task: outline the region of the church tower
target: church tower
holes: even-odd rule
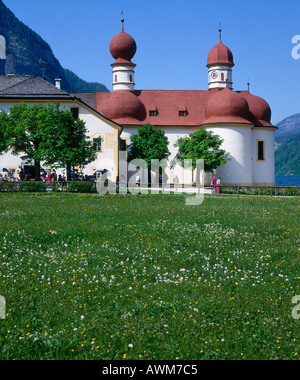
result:
[[[206,68],[208,68],[208,81],[209,89],[221,89],[226,88],[233,89],[232,74],[232,68],[234,65],[233,59],[233,55],[230,49],[222,43],[221,34],[221,28],[220,31],[220,35],[218,44],[212,48],[208,55]]]
[[[116,60],[112,65],[113,71],[113,91],[125,90],[134,91],[134,85],[135,87],[134,78],[134,69],[136,65],[130,61],[134,56],[136,52],[137,48],[135,40],[128,34],[124,30],[124,19],[122,19],[122,31],[111,40],[109,47],[111,54]]]

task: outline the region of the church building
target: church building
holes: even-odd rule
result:
[[[223,44],[221,35],[218,43],[210,51],[207,57],[208,88],[203,90],[135,90],[135,65],[132,61],[138,48],[134,38],[125,32],[123,25],[121,32],[111,39],[109,50],[114,60],[112,64],[113,84],[113,91],[109,92],[77,93],[69,94],[61,90],[59,79],[55,86],[36,76],[0,76],[0,107],[8,112],[11,106],[22,103],[43,105],[47,103],[59,103],[86,122],[88,132],[98,158],[84,168],[84,174],[91,175],[98,171],[107,171],[109,180],[116,181],[119,175],[119,151],[130,144],[130,138],[139,128],[148,123],[164,131],[169,141],[170,161],[176,156],[177,150],[174,146],[179,137],[184,137],[200,128],[204,128],[220,136],[224,141],[221,147],[230,154],[230,161],[218,168],[214,174],[222,179],[222,185],[275,186],[275,163],[274,132],[277,128],[271,122],[271,110],[269,104],[263,99],[247,91],[233,91],[234,58],[231,50]],[[19,169],[28,163],[28,157],[21,152],[17,157],[8,152],[0,155],[0,172],[4,167],[16,175]],[[179,184],[191,184],[193,177],[186,179],[182,170],[178,170]],[[205,176],[205,182],[210,183],[211,173]],[[128,181],[133,173],[128,172]],[[173,183],[172,178],[168,178],[168,183]]]
[[[113,91],[108,93],[100,92],[91,94],[77,93],[77,97],[81,98],[107,118],[122,126],[121,139],[129,145],[131,135],[136,133],[137,129],[148,123],[157,128],[163,129],[169,141],[170,159],[175,157],[177,150],[174,145],[178,138],[186,136],[200,128],[204,128],[218,135],[224,140],[222,148],[230,153],[230,161],[218,168],[215,174],[222,179],[222,184],[235,185],[248,185],[275,186],[274,132],[277,128],[271,123],[271,110],[269,104],[262,98],[252,94],[248,91],[233,91],[233,80],[234,61],[232,51],[222,43],[221,34],[218,44],[212,48],[207,57],[208,83],[208,89],[202,90],[135,90],[135,70],[136,64],[132,62],[136,52],[137,46],[134,38],[125,32],[123,25],[121,32],[112,38],[109,47],[110,52],[115,61],[112,63],[113,85]],[[183,183],[183,178],[178,179]]]

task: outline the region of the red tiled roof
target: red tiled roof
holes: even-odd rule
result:
[[[125,91],[117,91],[110,93],[106,93],[100,92],[96,93],[96,98],[95,107],[97,111],[101,111],[105,116],[122,125],[142,125],[149,123],[155,126],[199,126],[205,123],[244,123],[253,124],[257,126],[273,126],[270,122],[270,108],[267,102],[260,98],[250,94],[248,91],[234,92],[230,94],[228,89],[222,90],[215,89],[213,90],[137,90],[133,92]],[[224,99],[227,101],[231,99],[235,102],[234,99],[239,101],[235,104],[231,104],[231,111],[224,108]],[[215,93],[216,100],[206,115],[206,108],[208,101]],[[155,111],[154,116],[150,116],[150,111]],[[129,101],[129,98],[133,100],[132,105]],[[250,107],[244,107],[246,102],[246,104]]]
[[[271,109],[268,103],[262,98],[254,95],[247,91],[241,91],[240,93],[246,100],[249,106],[250,115],[249,120],[257,126],[273,126],[271,123]]]
[[[211,95],[209,91],[170,90],[137,90],[133,92],[137,98],[144,106],[146,111],[143,120],[135,120],[134,124],[128,117],[119,117],[115,120],[122,124],[130,124],[143,125],[147,123],[158,126],[180,126],[184,125],[191,126],[199,125],[204,117],[205,105],[208,98]],[[96,109],[105,115],[105,111],[100,108],[106,104],[106,100],[110,96],[106,93],[97,93],[96,104]],[[179,116],[179,111],[186,111],[186,116]],[[156,116],[150,116],[150,111],[156,111]],[[113,105],[118,108],[121,103]],[[109,117],[113,116],[111,112]]]
[[[205,109],[205,119],[203,120],[203,124],[222,123],[227,123],[225,122],[234,123],[242,123],[251,124],[249,118],[250,114],[249,110],[249,106],[245,98],[240,94],[225,87],[223,90],[216,93],[211,96],[207,102]]]

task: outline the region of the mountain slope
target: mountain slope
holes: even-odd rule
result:
[[[289,116],[277,124],[278,129],[275,133],[275,170],[277,175],[285,175],[289,174],[300,175],[300,152],[299,148],[300,142],[300,113]]]
[[[290,139],[300,133],[300,113],[297,113],[286,118],[277,124],[278,129],[275,133],[275,135],[276,143],[279,144],[289,139]]]
[[[275,170],[277,175],[285,175],[289,174],[300,175],[300,152],[299,148],[300,144],[300,132],[299,134],[286,141],[282,143],[275,153]]]
[[[2,0],[0,0],[0,34],[5,38],[6,44],[6,59],[0,59],[0,75],[14,74],[19,75],[38,75],[53,84],[55,78],[61,78],[61,86],[63,90],[69,92],[86,91],[85,88],[87,88],[91,91],[99,91],[108,92],[108,89],[103,85],[99,83],[88,83],[81,79],[75,74],[69,70],[64,69],[54,55],[50,46],[35,32],[18,20],[14,15],[4,4]],[[45,71],[41,70],[45,67]]]

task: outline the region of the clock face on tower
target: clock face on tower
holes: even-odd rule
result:
[[[216,78],[217,80],[218,75],[216,71],[213,71],[211,74],[211,78],[215,80]]]

